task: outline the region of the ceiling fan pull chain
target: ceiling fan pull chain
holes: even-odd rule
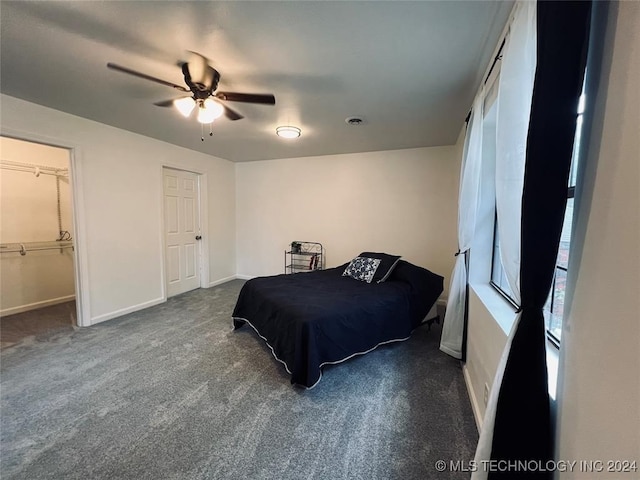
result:
[[[209,125],[210,129],[209,135],[212,136],[213,136],[212,125],[214,123],[210,123]]]
[[[205,142],[204,141],[204,124],[201,123],[200,126],[201,124],[201,141]]]

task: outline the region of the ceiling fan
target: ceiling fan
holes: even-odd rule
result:
[[[163,107],[175,106],[183,116],[189,117],[194,108],[198,107],[198,121],[203,124],[210,124],[223,114],[230,120],[238,120],[245,117],[219,101],[230,101],[270,105],[275,105],[275,97],[271,94],[258,94],[216,91],[221,77],[220,73],[211,66],[207,58],[195,52],[190,52],[191,56],[190,60],[181,64],[181,68],[186,86],[176,84],[112,63],[107,63],[108,68],[167,86],[183,92],[189,92],[191,96],[156,102],[155,105]]]

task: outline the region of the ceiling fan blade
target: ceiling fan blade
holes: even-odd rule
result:
[[[183,86],[172,83],[131,69],[112,63],[107,63],[107,67],[113,70],[128,74],[157,83],[174,88],[175,89],[186,92],[189,92],[190,90]]]
[[[244,118],[241,114],[230,108],[225,105],[223,105],[224,111],[225,116],[230,120],[234,121],[237,120]]]
[[[171,100],[167,100],[155,102],[154,103],[155,106],[164,107],[169,107],[173,106],[176,99],[169,99]]]
[[[270,105],[275,105],[275,99],[274,95],[270,94],[254,94],[231,92],[217,92],[213,95],[219,99],[229,101],[233,101],[249,103],[265,104]]]

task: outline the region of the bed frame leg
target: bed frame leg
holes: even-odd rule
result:
[[[440,318],[441,317],[437,316],[430,319],[426,320],[425,324],[426,323],[428,327],[428,331],[430,331],[433,324],[434,323],[440,324]]]

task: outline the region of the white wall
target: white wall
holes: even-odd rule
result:
[[[75,297],[73,253],[70,249],[58,250],[32,251],[23,256],[18,253],[2,253],[0,260],[0,314],[7,315],[71,300]],[[37,176],[31,171],[0,169],[0,243],[6,244],[32,242],[53,242],[59,238],[58,211],[56,176],[43,174]],[[69,169],[69,150],[0,137],[0,153],[3,161],[37,164],[62,169]],[[69,232],[73,230],[71,219],[69,177],[59,176],[61,229]]]
[[[446,277],[445,286],[447,290],[457,244],[456,227],[460,153],[459,146],[440,147],[250,162],[236,164],[237,242],[237,272],[241,275],[252,276],[284,273],[284,249],[294,240],[319,241],[326,247],[326,267],[338,266],[364,251],[380,251],[401,255],[407,260]]]
[[[594,119],[588,150],[582,191],[577,193],[575,230],[579,241],[572,244],[568,297],[573,292],[563,329],[558,394],[559,415],[557,436],[558,458],[572,460],[635,460],[640,469],[640,154],[640,2],[621,2],[611,4],[603,51],[604,64],[597,81],[600,85],[593,99]],[[638,479],[639,471],[629,474],[605,471],[597,474],[598,479]],[[592,478],[575,470],[559,476],[564,479]],[[587,96],[592,90],[587,83]]]
[[[488,291],[493,287],[476,285],[469,288],[469,312],[467,336],[467,357],[463,370],[477,425],[480,431],[486,408],[485,385],[489,390],[493,383],[494,377],[507,340],[507,332],[494,316],[496,311],[500,312],[502,321],[514,323],[515,317],[514,309],[494,292]]]
[[[75,204],[76,236],[83,284],[80,294],[84,324],[91,324],[158,303],[165,299],[162,241],[162,165],[176,166],[206,174],[206,194],[208,201],[208,234],[204,237],[209,249],[209,274],[211,283],[233,277],[235,273],[235,178],[234,165],[227,161],[10,97],[1,95],[2,115],[0,121],[3,135],[32,139],[72,148]]]

